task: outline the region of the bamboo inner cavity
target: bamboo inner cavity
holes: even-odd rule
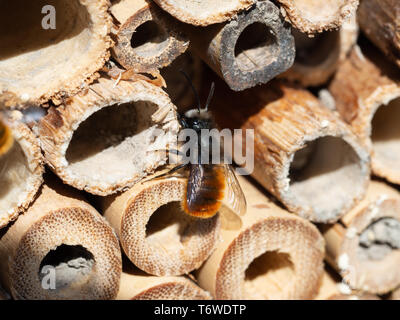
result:
[[[289,173],[290,187],[291,192],[297,204],[302,207],[312,207],[318,218],[329,219],[333,219],[348,203],[352,201],[352,196],[355,192],[354,188],[361,188],[363,184],[363,175],[359,157],[351,146],[340,137],[326,136],[317,139],[306,144],[304,148],[296,152],[292,161]]]
[[[71,70],[71,66],[81,65],[83,56],[90,48],[91,41],[90,20],[86,7],[82,6],[79,0],[64,1],[60,0],[23,0],[7,1],[1,0],[0,5],[0,28],[1,32],[0,37],[1,48],[0,55],[0,87],[11,88],[17,87],[19,91],[36,89],[42,84],[47,84],[59,79],[60,75],[64,73],[70,74],[75,67]],[[55,29],[42,27],[42,21],[48,23],[45,15],[50,13],[43,14],[42,9],[47,5],[54,6],[56,23]],[[29,99],[29,95],[34,92],[25,91],[20,94]]]
[[[313,35],[313,37],[309,37],[307,34],[299,32],[295,29],[292,29],[292,33],[294,37],[295,41],[296,49],[296,54],[295,63],[298,64],[311,67],[313,66],[317,66],[324,62],[329,57],[334,53],[339,53],[339,50],[336,50],[337,46],[340,46],[340,31],[327,31],[320,34]]]
[[[136,54],[143,57],[156,56],[161,54],[169,44],[169,36],[165,29],[159,24],[155,21],[151,20],[145,22],[136,29],[132,36],[131,41],[131,45],[134,52]]]
[[[289,254],[277,251],[271,251],[265,253],[254,259],[246,270],[245,275],[244,288],[247,297],[248,295],[252,299],[274,299],[271,293],[279,294],[282,295],[287,287],[290,287],[291,283],[295,276],[295,269]]]
[[[371,137],[373,148],[374,158],[389,168],[400,168],[400,131],[399,127],[400,119],[400,97],[389,102],[390,104],[379,106],[372,120],[372,130]]]
[[[42,283],[47,274],[51,276],[51,271],[55,277],[55,281],[53,290],[62,290],[67,288],[79,286],[87,283],[90,278],[92,271],[95,267],[95,260],[93,254],[81,245],[68,245],[62,244],[54,250],[50,250],[40,263],[39,278]]]
[[[261,22],[254,22],[245,28],[241,33],[235,45],[235,58],[239,68],[243,71],[248,71],[265,68],[264,67],[270,64],[277,59],[279,48],[276,37],[271,29]]]
[[[368,227],[364,229],[360,235],[359,240],[358,254],[360,259],[365,260],[381,260],[383,259],[394,250],[400,249],[400,222],[396,219],[388,217],[384,217],[372,222]]]
[[[190,227],[194,219],[189,216],[181,210],[180,202],[171,202],[161,206],[155,211],[150,218],[146,226],[146,240],[153,248],[157,248],[161,250],[166,251],[171,254],[178,254],[182,247],[188,239],[192,235],[193,231]]]
[[[138,101],[138,102],[109,106],[101,109],[82,122],[74,133],[67,150],[66,156],[71,172],[79,176],[110,183],[123,180],[128,176],[132,176],[144,168],[148,155],[146,151],[148,147],[157,138],[154,133],[158,126],[152,121],[152,116],[157,109],[155,104],[145,101]]]

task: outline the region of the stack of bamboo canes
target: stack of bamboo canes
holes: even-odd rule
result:
[[[363,299],[398,298],[400,289],[400,137],[397,130],[400,119],[400,3],[394,0],[342,0],[338,1],[306,0],[102,0],[0,1],[0,101],[0,299]],[[229,227],[223,213],[230,211],[224,206],[214,218],[202,219],[186,215],[180,204],[187,194],[187,178],[180,176],[159,176],[169,165],[165,150],[175,143],[181,129],[179,115],[198,104],[189,86],[179,74],[180,69],[187,73],[202,97],[206,96],[211,82],[216,82],[216,92],[210,108],[218,129],[251,131],[254,141],[235,139],[234,148],[247,153],[255,163],[250,175],[238,178],[247,202],[247,210],[236,227]],[[54,28],[44,28],[43,19],[53,19]],[[242,165],[240,154],[233,152],[233,160]]]

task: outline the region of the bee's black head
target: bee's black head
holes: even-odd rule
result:
[[[213,123],[210,112],[203,109],[199,110],[197,109],[193,109],[188,111],[183,115],[180,115],[179,118],[180,123],[183,129],[188,129],[186,128],[192,129],[200,133],[201,129],[210,129],[213,127],[212,123]]]

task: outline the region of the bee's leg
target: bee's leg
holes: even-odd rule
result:
[[[145,181],[150,181],[152,180],[161,178],[172,174],[188,166],[190,164],[181,164],[164,173],[150,179]]]

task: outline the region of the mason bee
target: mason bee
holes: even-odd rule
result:
[[[212,84],[205,107],[201,108],[200,100],[196,90],[188,76],[182,72],[189,83],[196,98],[197,102],[197,108],[189,110],[183,114],[179,114],[178,117],[182,129],[192,129],[198,137],[197,150],[198,159],[197,163],[190,163],[180,164],[161,176],[165,176],[181,170],[185,172],[187,179],[186,191],[181,206],[185,213],[198,218],[209,218],[214,216],[217,212],[221,213],[223,224],[227,228],[238,228],[241,224],[241,219],[236,215],[243,215],[246,211],[246,200],[238,181],[232,168],[229,164],[214,164],[209,160],[206,164],[203,160],[202,153],[209,155],[211,146],[208,142],[201,139],[201,129],[212,129],[216,127],[211,114],[208,108],[214,92],[215,84]]]

